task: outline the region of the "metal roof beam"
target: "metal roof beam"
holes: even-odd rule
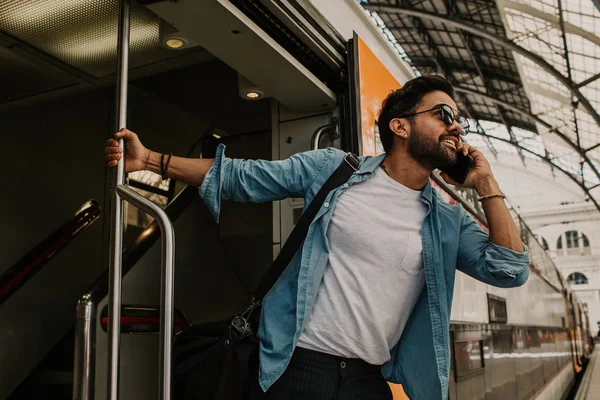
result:
[[[589,148],[584,151],[586,153],[590,151],[599,147],[600,147],[600,143],[597,144]]]
[[[576,86],[579,90],[579,88],[584,86],[595,81],[596,79],[600,78],[600,73],[597,74],[593,76],[591,76],[584,81],[578,83]]]
[[[502,138],[496,137],[492,137],[496,140],[502,141],[521,148],[524,151],[534,155],[549,164],[550,164],[551,168],[555,168],[565,174],[579,186],[580,186],[590,199],[598,210],[600,212],[600,205],[591,194],[590,190],[599,185],[597,185],[591,188],[587,188],[584,182],[580,182],[575,176],[558,165],[551,162],[550,158],[540,156],[540,155],[524,147],[522,147],[518,144],[513,143],[508,140]],[[486,135],[479,132],[472,132],[480,135]]]
[[[480,120],[476,120],[476,129],[475,133],[482,135],[485,142],[488,148],[493,154],[496,160],[497,158],[498,160],[498,152],[491,140],[489,135],[487,134],[485,130],[481,125],[479,121]]]
[[[490,79],[494,79],[503,81],[512,84],[521,86],[522,84],[519,78],[509,74],[508,72],[498,71],[492,71],[488,69],[482,69],[483,73]],[[447,60],[444,64],[446,70],[459,73],[472,74],[479,76],[479,72],[475,69],[466,67],[464,64],[452,63],[448,63]],[[429,68],[436,67],[435,62],[431,62],[431,59],[424,60],[420,58],[411,58],[412,64],[418,67],[427,67]]]
[[[587,79],[577,84],[576,87],[579,88],[585,86],[590,83],[600,78],[600,73],[594,75]]]
[[[516,14],[510,10],[518,11],[519,12],[550,23],[551,27],[556,29],[560,29],[560,22],[556,17],[556,15],[547,13],[530,5],[509,0],[499,0],[498,3],[499,7],[507,8],[506,12],[512,14]],[[600,37],[578,26],[565,21],[564,24],[564,29],[566,33],[577,35],[599,46],[600,46]]]
[[[511,104],[490,96],[488,94],[475,91],[474,90],[458,86],[454,86],[457,92],[462,92],[483,98],[496,103],[512,111],[529,117],[547,128],[562,139],[571,147],[580,154],[583,159],[600,180],[600,173],[598,170],[589,158],[584,152],[580,152],[576,145],[564,134],[558,128],[543,120],[536,115],[528,111]],[[591,148],[587,150],[593,149]]]
[[[466,34],[460,31],[458,32],[465,45],[470,58],[479,74],[480,78],[481,78],[486,89],[490,95],[495,95],[496,93],[489,80],[484,73],[481,67],[481,62],[474,52],[474,45],[471,38]],[[503,112],[498,103],[494,103],[494,107],[495,107],[503,124],[505,125],[513,143],[518,144],[516,137],[510,125],[508,124]],[[525,166],[525,158],[519,146],[516,146],[519,155],[524,166]]]
[[[398,7],[370,2],[362,6],[372,11],[394,14],[406,15],[434,21],[458,28],[484,38],[499,46],[515,52],[531,60],[552,75],[560,82],[579,100],[583,107],[600,127],[600,115],[593,107],[589,101],[578,89],[575,83],[567,77],[562,74],[551,65],[542,57],[524,48],[504,37],[500,37],[494,32],[487,31],[480,26],[451,17],[411,8]]]
[[[564,57],[566,61],[567,71],[569,80],[573,81],[572,80],[572,73],[567,41],[565,29],[565,24],[563,15],[562,0],[557,0],[558,11],[559,17],[559,22],[562,39],[563,43],[564,51]],[[580,137],[577,117],[576,112],[577,103],[573,101],[572,106],[573,119],[575,126],[575,130],[577,141],[578,152],[581,154],[582,153]],[[582,181],[585,181],[583,165],[585,164],[581,160],[580,165],[580,174]]]
[[[440,53],[435,42],[428,33],[427,29],[419,18],[413,17],[411,21],[417,33],[426,44],[432,55],[432,60],[440,74],[444,75],[449,81],[453,83],[454,79],[447,69],[445,68],[443,58]],[[459,100],[464,104],[466,115],[475,120],[472,106],[466,97],[460,96]],[[496,155],[497,151],[489,141],[486,141],[490,150]]]

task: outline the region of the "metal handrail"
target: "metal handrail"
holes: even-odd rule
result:
[[[96,328],[97,316],[99,312],[97,308],[103,298],[107,297],[108,289],[108,272],[105,272],[93,283],[79,300],[77,304],[77,318],[75,336],[74,379],[73,400],[93,400],[95,389]],[[133,247],[128,248],[123,254],[122,276],[126,276],[135,265],[160,236],[160,228],[158,221],[154,221],[139,234]],[[177,195],[166,207],[165,212],[171,221],[177,220],[197,196],[197,189],[189,186]]]
[[[160,227],[162,234],[161,250],[162,260],[161,299],[160,321],[161,319],[160,342],[159,365],[159,398],[165,400],[169,400],[171,392],[171,363],[172,357],[174,298],[174,271],[175,249],[175,238],[173,226],[167,215],[161,207],[124,185],[121,185],[116,188],[118,195],[143,211],[154,217]],[[120,336],[120,328],[118,333]]]
[[[159,399],[170,400],[171,396],[171,368],[173,335],[174,293],[174,276],[175,242],[173,225],[167,214],[162,208],[125,185],[118,185],[115,191],[117,195],[153,217],[159,226],[162,233],[161,252],[162,258],[161,301],[160,319],[159,382]],[[77,307],[77,314],[74,375],[76,379],[74,383],[73,400],[90,400],[94,398],[94,387],[95,337],[97,306],[92,294],[86,294],[79,301]],[[119,308],[118,334],[120,335],[120,303]],[[109,309],[109,334],[111,329],[110,320],[110,306]],[[118,397],[118,383],[115,388],[115,392]],[[111,368],[109,373],[113,373],[115,369]],[[117,357],[116,369],[118,370],[118,359]],[[120,349],[117,348],[117,356]]]
[[[101,208],[98,202],[94,199],[90,199],[80,207],[73,218],[62,225],[27,253],[0,276],[0,306],[6,301],[24,285],[27,281],[31,279],[55,256],[63,249],[78,235],[94,223],[100,216],[101,212]]]
[[[340,137],[339,136],[338,128],[336,123],[326,125],[322,126],[316,129],[311,139],[311,150],[319,150],[319,145],[320,139],[322,134],[326,132],[331,135],[333,132],[332,139],[336,139]]]
[[[153,217],[160,228],[162,235],[161,247],[162,263],[160,323],[159,378],[159,399],[170,400],[171,396],[171,370],[173,334],[174,296],[174,273],[175,245],[174,228],[167,214],[162,208],[125,185],[118,185],[115,191],[120,198],[127,201]],[[97,306],[92,294],[86,294],[78,302],[77,311],[74,374],[75,378],[73,396],[73,400],[92,400],[94,396],[95,337]],[[113,324],[112,329],[116,326],[120,337],[120,303],[119,305],[119,320],[117,324]],[[111,375],[115,371],[114,364],[109,366]],[[109,335],[111,327],[110,310],[109,305]],[[118,380],[114,392],[118,396]],[[118,357],[115,368],[118,372]],[[117,347],[117,356],[121,350]],[[109,384],[109,389],[114,388]]]

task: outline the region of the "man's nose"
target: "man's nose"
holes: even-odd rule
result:
[[[448,128],[449,133],[453,134],[453,135],[457,136],[461,134],[463,129],[456,119],[455,119],[451,125]]]

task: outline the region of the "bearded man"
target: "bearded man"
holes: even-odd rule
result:
[[[347,182],[331,192],[311,225],[303,246],[263,301],[260,326],[260,366],[253,399],[392,399],[388,381],[402,384],[412,400],[447,399],[450,362],[449,324],[456,269],[498,288],[524,285],[528,277],[529,254],[504,202],[502,193],[483,154],[459,139],[468,128],[468,121],[458,111],[452,86],[442,77],[421,75],[385,98],[378,120],[379,133],[385,153],[375,157],[360,157],[360,166]],[[223,144],[219,146],[215,159],[190,159],[174,157],[161,172],[161,155],[145,148],[134,133],[124,129],[106,144],[106,162],[114,167],[123,154],[116,140],[124,137],[127,148],[126,168],[128,172],[147,169],[196,186],[215,218],[219,217],[221,199],[250,202],[266,202],[301,196],[307,205],[344,158],[344,152],[331,148],[297,154],[284,161],[238,160],[225,157]],[[430,176],[434,169],[450,167],[456,163],[459,153],[473,157],[473,165],[464,183],[458,184],[442,173],[446,182],[478,191],[489,226],[488,236],[460,205],[448,205],[431,185]]]

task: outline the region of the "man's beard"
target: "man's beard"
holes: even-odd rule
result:
[[[411,135],[408,142],[407,151],[420,165],[432,171],[437,168],[447,168],[453,166],[457,160],[457,151],[445,146],[441,140],[443,136],[436,142],[433,138],[429,138],[422,134],[411,124]]]

